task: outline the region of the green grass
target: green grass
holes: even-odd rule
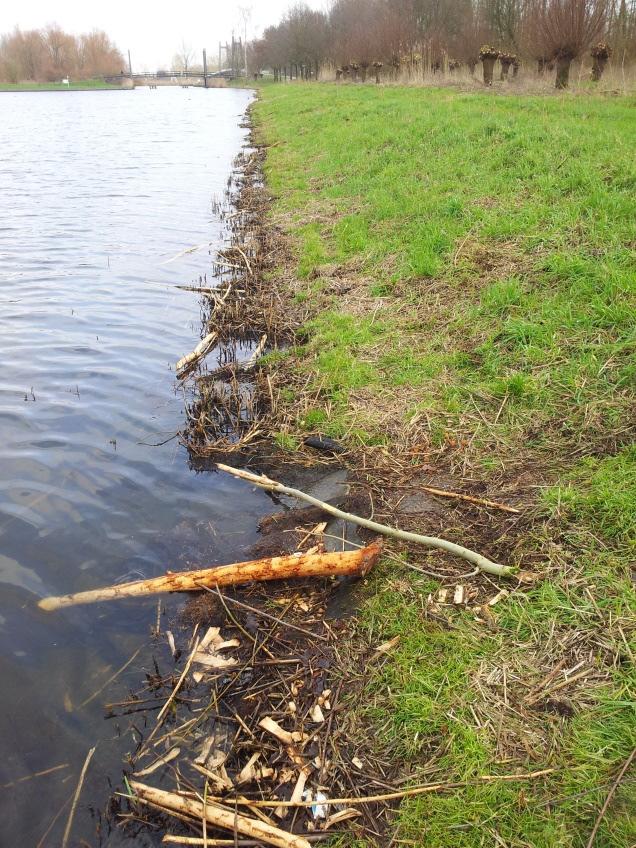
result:
[[[69,90],[73,91],[82,90],[118,90],[120,86],[111,84],[97,79],[87,79],[89,80],[71,81],[68,86],[60,82],[40,83],[33,82],[11,83],[0,82],[0,92],[19,91],[65,91]]]
[[[317,302],[323,323],[310,326],[309,351],[329,351],[320,361],[304,360],[331,402],[330,432],[335,436],[347,433],[350,389],[364,387],[373,395],[389,383],[403,386],[404,420],[424,409],[444,427],[482,439],[523,438],[528,429],[537,448],[552,450],[554,425],[572,409],[578,436],[613,425],[625,415],[628,388],[634,379],[635,254],[632,223],[636,217],[636,160],[633,153],[634,102],[628,99],[498,97],[420,89],[314,86],[267,86],[256,111],[260,123],[284,141],[270,150],[266,175],[278,198],[277,210],[287,214],[298,249],[298,275],[312,282],[299,295]],[[344,330],[336,336],[328,330],[340,313],[338,297],[320,296],[334,266],[352,267],[370,295],[400,302],[399,318],[391,308],[377,311],[373,340],[361,341]],[[352,352],[372,365],[346,383],[341,366]],[[507,398],[494,431],[473,420],[476,405],[488,421]]]
[[[399,635],[399,647],[378,670],[369,664],[364,696],[351,705],[397,768],[426,768],[421,779],[470,780],[485,775],[552,767],[552,774],[533,783],[479,784],[451,793],[428,795],[402,802],[394,825],[403,844],[464,848],[493,845],[582,848],[615,774],[636,743],[634,696],[635,608],[631,572],[636,542],[636,452],[630,444],[634,429],[636,270],[636,160],[633,147],[636,107],[634,98],[499,96],[432,89],[308,84],[264,87],[255,109],[256,124],[269,145],[265,176],[275,199],[272,216],[289,233],[297,261],[293,295],[310,316],[288,358],[289,371],[315,392],[311,409],[298,412],[295,427],[278,441],[291,447],[300,431],[316,429],[354,443],[389,444],[389,452],[409,443],[409,425],[415,418],[426,423],[423,440],[452,466],[470,468],[468,476],[489,481],[523,472],[535,482],[534,519],[508,547],[510,557],[538,564],[547,576],[529,589],[516,591],[492,609],[492,626],[469,611],[443,610],[449,628],[441,627],[424,613],[439,583],[389,564],[374,577],[360,613],[360,632],[372,646]],[[624,781],[601,824],[595,848],[625,848],[636,843],[633,778]],[[559,691],[557,712],[526,708],[524,698],[561,658],[569,669],[581,662],[590,676]],[[285,398],[293,418],[298,395],[288,386]],[[414,563],[427,557],[411,552]]]
[[[537,783],[475,785],[449,794],[428,795],[402,803],[397,822],[399,837],[423,845],[470,847],[495,844],[498,836],[506,845],[545,848],[583,846],[618,768],[636,744],[634,600],[630,577],[631,558],[622,547],[610,543],[630,533],[632,546],[636,496],[632,449],[596,464],[591,479],[584,464],[575,471],[582,488],[569,488],[570,496],[565,500],[557,488],[545,492],[545,503],[553,518],[562,509],[572,510],[561,539],[576,556],[577,586],[558,579],[543,582],[528,593],[514,595],[499,609],[495,633],[458,614],[452,619],[452,631],[441,631],[423,618],[421,600],[439,587],[433,580],[409,579],[408,586],[386,575],[376,577],[375,591],[362,609],[361,626],[372,644],[399,635],[400,642],[392,661],[370,677],[363,712],[367,722],[381,728],[381,743],[396,763],[426,764],[435,759],[434,779],[469,782],[483,775],[552,767],[556,771]],[[545,644],[556,633],[559,641],[588,644],[595,668],[607,672],[607,650],[617,662],[595,687],[570,696],[572,715],[564,717],[537,712],[521,722],[514,716],[530,686],[543,678],[538,668],[555,647]],[[636,794],[633,775],[622,786],[602,825],[596,845],[626,848],[636,840],[636,822],[632,815]],[[501,686],[488,687],[488,674],[504,667],[508,674],[508,697],[513,708],[506,712],[501,703]],[[506,761],[497,756],[496,737],[503,729],[509,749],[519,746],[520,754]],[[590,530],[600,534],[590,548]],[[494,697],[490,703],[482,697],[484,688]]]

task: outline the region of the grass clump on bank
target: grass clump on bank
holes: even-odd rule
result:
[[[290,380],[282,399],[288,410],[281,443],[296,445],[302,432],[320,431],[361,449],[377,463],[389,456],[412,470],[411,484],[430,467],[443,471],[445,487],[461,490],[479,483],[490,497],[504,496],[523,510],[521,519],[486,519],[455,506],[410,517],[422,532],[431,529],[542,573],[532,587],[509,585],[510,594],[488,609],[500,586],[480,584],[474,601],[459,607],[436,602],[438,589],[471,580],[447,573],[446,581],[390,565],[372,581],[373,591],[361,610],[360,631],[373,645],[398,635],[399,645],[382,666],[369,670],[362,713],[395,763],[419,779],[472,781],[483,775],[552,767],[554,772],[533,784],[479,784],[451,793],[427,795],[401,803],[395,828],[401,844],[447,846],[583,846],[619,767],[636,744],[634,697],[634,605],[631,568],[636,540],[636,455],[633,448],[636,279],[636,163],[633,154],[634,99],[502,97],[444,90],[300,85],[266,87],[255,109],[255,122],[269,146],[266,173],[275,200],[272,220],[287,233],[297,266],[287,280],[291,296],[307,316],[297,344],[278,365]],[[634,801],[633,779],[627,774],[602,822],[595,844],[620,848],[636,841],[630,806]],[[418,552],[406,551],[409,564],[439,571],[445,564]]]

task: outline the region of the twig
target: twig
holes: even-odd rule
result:
[[[420,487],[425,491],[438,496],[462,500],[472,503],[502,510],[510,513],[519,514],[521,510],[491,500],[479,498],[465,494],[452,492],[427,486]]]
[[[484,775],[474,781],[422,784],[418,786],[383,794],[367,796],[358,796],[321,800],[320,804],[325,806],[340,804],[366,804],[399,799],[432,792],[471,787],[484,782],[513,781],[533,780],[555,772],[556,768],[549,768],[535,772],[506,775]],[[317,801],[301,801],[295,802],[278,800],[280,801],[249,801],[253,807],[309,807],[314,805]],[[228,799],[213,798],[215,802]]]
[[[284,494],[312,504],[337,517],[384,535],[421,544],[442,550],[470,561],[482,571],[501,576],[513,573],[514,569],[491,561],[480,554],[450,541],[436,537],[425,536],[380,524],[374,521],[346,512],[301,491],[284,485],[265,476],[259,476],[244,470],[236,469],[218,462],[217,467],[221,470],[252,483],[266,490]]]
[[[45,776],[63,769],[68,768],[69,764],[67,762],[53,767],[30,774],[4,784],[0,784],[0,789],[6,789],[16,785],[38,777]]]
[[[91,759],[96,749],[96,745],[89,750],[80,774],[80,776],[73,800],[62,841],[61,848],[66,848],[70,835],[73,821],[86,773]]]
[[[628,757],[612,786],[598,815],[586,846],[586,848],[592,848],[594,841],[602,820],[608,808],[613,796],[626,772],[629,768],[636,755],[636,747]]]
[[[49,834],[66,808],[71,802],[73,796],[71,795],[66,800],[51,820],[46,830],[35,847],[38,848],[42,848],[45,844]]]
[[[225,594],[224,599],[239,607],[262,617],[273,621],[283,626],[300,632],[308,636],[324,641],[329,641],[326,637],[301,627],[285,621],[248,604],[237,600]],[[213,589],[203,586],[204,590],[214,593]]]
[[[172,702],[176,696],[191,666],[199,645],[200,640],[197,638],[191,653],[186,663],[179,679],[166,702],[157,717],[157,728],[161,724]],[[148,741],[153,737],[149,737]]]
[[[252,276],[252,271],[251,266],[248,259],[246,255],[241,248],[237,245],[234,245],[235,248],[240,254],[244,260],[249,274]]]
[[[145,644],[138,648],[122,667],[117,670],[99,689],[83,701],[78,707],[79,710],[90,703],[102,693],[106,687],[116,679],[135,659],[145,645]]]
[[[207,846],[233,846],[237,845],[241,848],[257,848],[263,844],[260,840],[240,839],[211,839],[207,838]],[[162,844],[174,844],[198,846],[203,846],[206,844],[202,837],[194,837],[182,836],[171,834],[165,834],[162,840]],[[317,842],[334,839],[338,832],[333,831],[323,834],[305,834],[304,837],[308,842]]]
[[[165,265],[169,264],[173,262],[177,259],[185,255],[196,252],[203,248],[212,244],[211,242],[206,242],[182,250],[180,251],[170,258],[166,260],[159,263],[159,265]]]

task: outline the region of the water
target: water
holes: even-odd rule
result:
[[[241,90],[164,89],[127,92],[19,93],[0,94],[0,644],[0,732],[4,751],[0,764],[2,844],[38,845],[57,812],[63,810],[42,845],[59,845],[80,768],[88,749],[97,743],[72,836],[95,842],[89,802],[99,809],[108,796],[107,775],[120,775],[122,753],[135,747],[130,734],[120,739],[136,716],[105,722],[103,703],[125,698],[130,687],[136,688],[155,651],[149,635],[156,618],[156,599],[129,601],[43,613],[36,606],[39,598],[162,573],[169,568],[225,562],[241,557],[254,540],[256,519],[267,510],[268,498],[225,476],[192,472],[177,439],[168,440],[183,424],[183,396],[176,387],[173,363],[196,344],[201,332],[197,296],[174,288],[210,271],[209,247],[168,260],[188,247],[217,242],[223,235],[212,211],[212,199],[222,197],[233,159],[246,139],[240,122],[251,95]],[[81,706],[141,646],[137,661],[86,706]],[[60,764],[65,768],[40,777],[24,778]]]

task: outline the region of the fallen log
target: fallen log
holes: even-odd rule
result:
[[[377,561],[381,550],[381,543],[376,542],[356,551],[304,554],[263,558],[251,561],[210,568],[180,572],[170,572],[163,576],[57,597],[48,597],[39,601],[38,605],[42,610],[50,611],[73,605],[168,592],[186,592],[221,586],[233,585],[253,581],[267,581],[294,578],[351,575],[365,575]]]
[[[259,476],[250,472],[217,463],[219,469],[239,478],[247,481],[265,490],[287,495],[311,504],[336,517],[366,528],[380,534],[420,544],[429,547],[443,550],[470,562],[482,571],[499,576],[514,574],[516,569],[512,567],[493,562],[477,552],[442,538],[426,536],[392,527],[346,512],[301,491],[284,485],[265,476]]]
[[[130,786],[137,796],[155,806],[169,813],[173,812],[179,816],[190,816],[199,822],[203,820],[216,827],[256,839],[279,848],[310,848],[310,843],[302,836],[290,833],[260,820],[247,817],[234,809],[215,803],[203,803],[199,800],[152,787],[130,779]]]

